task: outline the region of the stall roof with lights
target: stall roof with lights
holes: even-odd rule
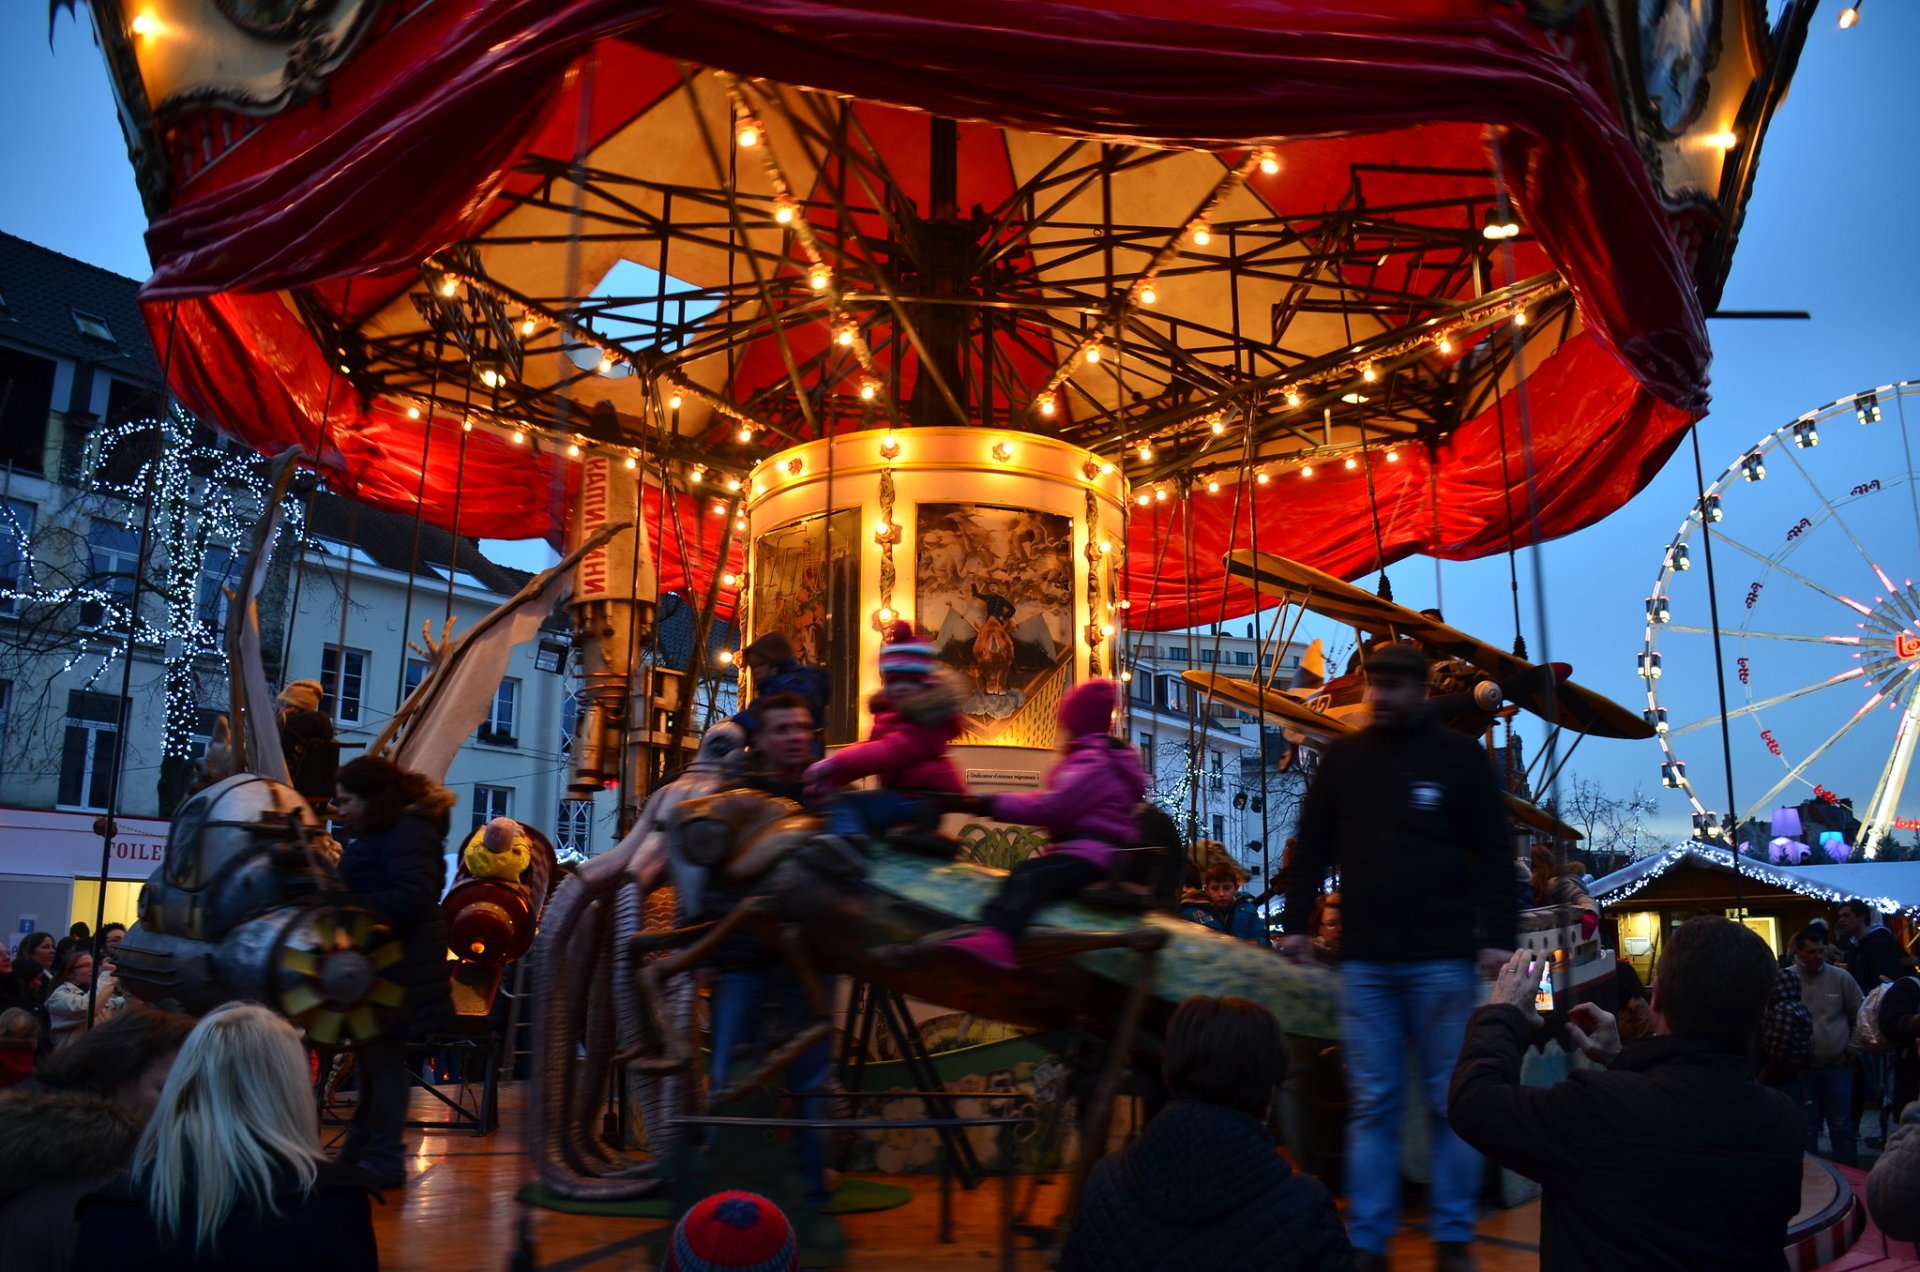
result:
[[[1752,885],[1774,888],[1832,903],[1855,898],[1865,900],[1883,913],[1920,916],[1920,861],[1847,863],[1784,867],[1741,856],[1739,874]],[[1704,871],[1726,875],[1730,881],[1735,869],[1725,846],[1689,840],[1595,880],[1588,888],[1595,901],[1610,908],[1633,908],[1632,899],[1671,871]]]
[[[92,0],[152,219],[146,311],[172,385],[189,406],[265,452],[302,443],[338,487],[466,534],[558,534],[580,448],[623,450],[646,466],[662,589],[707,590],[737,549],[697,472],[744,474],[785,444],[851,429],[957,423],[1057,435],[1123,463],[1130,481],[1192,498],[1148,500],[1126,534],[1134,625],[1171,628],[1248,612],[1262,600],[1221,567],[1230,547],[1264,547],[1350,577],[1416,552],[1467,559],[1584,527],[1621,505],[1651,477],[1707,401],[1706,314],[1726,277],[1764,131],[1792,73],[1813,2],[1792,0],[1770,29],[1762,0],[1691,4],[1684,21],[1634,21],[1630,5],[1425,0],[1338,7],[1315,0],[1079,0],[852,6],[817,0],[321,0],[290,9],[243,0]]]

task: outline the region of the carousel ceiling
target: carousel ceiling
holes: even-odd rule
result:
[[[1229,547],[1264,547],[1350,577],[1416,551],[1467,558],[1590,524],[1642,486],[1707,400],[1703,296],[1716,295],[1760,136],[1797,51],[1798,3],[1772,34],[1751,0],[1683,5],[1698,30],[1655,15],[1618,30],[1612,9],[1425,0],[1367,5],[1134,3],[1119,6],[960,0],[940,7],[588,0],[370,0],[306,6],[314,32],[262,0],[159,0],[130,15],[95,0],[156,213],[148,313],[176,389],[190,405],[263,450],[300,441],[344,487],[467,533],[554,533],[580,451],[616,447],[650,475],[656,516],[676,510],[697,467],[742,473],[788,443],[852,429],[957,424],[1058,435],[1120,463],[1142,501],[1127,548],[1185,583],[1136,600],[1135,622],[1170,627],[1247,611],[1256,598],[1221,565]],[[663,587],[708,583],[733,545],[700,529],[659,548]],[[285,93],[264,84],[263,57],[319,40]]]

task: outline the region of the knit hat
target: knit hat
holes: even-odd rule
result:
[[[1430,668],[1427,657],[1413,644],[1403,641],[1387,641],[1376,645],[1366,651],[1363,660],[1364,671],[1370,676],[1404,676],[1424,681],[1428,678]]]
[[[1115,681],[1098,677],[1078,685],[1064,696],[1057,709],[1057,718],[1070,736],[1104,735],[1110,731],[1112,717],[1118,697]]]
[[[743,660],[761,659],[776,664],[782,664],[793,661],[795,656],[791,643],[786,636],[776,631],[760,635],[742,651]]]
[[[903,620],[896,620],[886,629],[879,657],[879,670],[883,676],[890,673],[902,673],[926,676],[932,675],[937,665],[936,651],[932,644],[917,635],[911,625]]]
[[[323,686],[316,680],[303,679],[290,682],[282,689],[277,699],[279,705],[297,710],[308,711],[318,710],[324,694]]]
[[[669,1242],[663,1267],[671,1272],[704,1272],[731,1269],[737,1272],[782,1272],[797,1268],[797,1247],[794,1234],[784,1214],[764,1197],[748,1192],[735,1191],[717,1194],[701,1201],[680,1218]]]

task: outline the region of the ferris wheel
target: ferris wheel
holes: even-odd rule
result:
[[[1920,552],[1920,495],[1909,432],[1909,398],[1920,397],[1920,381],[1904,381],[1844,397],[1786,422],[1745,449],[1706,488],[1666,547],[1646,608],[1645,639],[1637,667],[1647,686],[1647,717],[1663,750],[1662,786],[1682,792],[1692,805],[1696,834],[1733,834],[1750,819],[1809,800],[1851,804],[1860,826],[1851,843],[1871,855],[1883,835],[1920,826],[1901,803],[1920,732],[1920,592],[1909,575]],[[1704,560],[1709,535],[1717,584],[1735,794],[1746,807],[1727,821],[1704,802],[1729,788],[1710,774],[1722,770],[1711,611]]]

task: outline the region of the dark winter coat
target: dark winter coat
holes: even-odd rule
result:
[[[1232,937],[1270,947],[1271,942],[1264,919],[1255,907],[1254,898],[1244,892],[1236,895],[1232,907],[1224,918],[1204,895],[1185,902],[1179,908],[1179,917]]]
[[[1302,806],[1287,897],[1285,931],[1306,933],[1322,880],[1331,868],[1340,870],[1343,919],[1342,958],[1355,961],[1398,962],[1472,959],[1479,948],[1513,949],[1516,941],[1517,905],[1509,819],[1494,767],[1478,742],[1427,717],[1402,729],[1375,725],[1328,743]]]
[[[1884,925],[1875,923],[1857,942],[1841,945],[1845,970],[1852,974],[1864,993],[1869,993],[1884,981],[1896,979],[1911,967],[1896,938]]]
[[[1874,1222],[1888,1238],[1897,1241],[1920,1241],[1920,1102],[1910,1106],[1886,1142],[1883,1152],[1875,1163],[1867,1181],[1868,1210]]]
[[[1062,1272],[1120,1272],[1186,1268],[1217,1272],[1347,1272],[1353,1259],[1349,1242],[1327,1189],[1315,1179],[1296,1173],[1276,1151],[1268,1130],[1253,1116],[1223,1106],[1190,1099],[1175,1099],[1148,1122],[1135,1143],[1093,1166],[1061,1263]]]
[[[235,1207],[210,1250],[193,1253],[190,1241],[162,1241],[144,1195],[126,1176],[81,1201],[78,1214],[81,1229],[73,1263],[76,1268],[137,1269],[141,1272],[322,1272],[377,1272],[380,1263],[371,1219],[371,1197],[364,1178],[356,1171],[322,1163],[314,1189],[303,1198],[289,1187],[276,1196],[278,1214],[268,1214],[247,1206]]]
[[[755,681],[753,699],[731,719],[751,737],[757,732],[759,722],[757,709],[760,702],[778,695],[794,695],[807,704],[816,731],[824,726],[829,692],[830,679],[825,670],[790,661],[781,665],[762,684]]]
[[[126,1112],[99,1096],[26,1084],[0,1095],[0,1272],[63,1272],[70,1264],[75,1237],[74,1214],[78,1201],[124,1168],[141,1128]]]
[[[1920,977],[1906,976],[1894,982],[1881,998],[1879,1023],[1884,1036],[1894,1042],[1891,1102],[1892,1116],[1897,1119],[1905,1109],[1920,1099]]]
[[[359,835],[345,847],[337,871],[348,893],[344,903],[370,910],[388,924],[402,944],[403,957],[383,973],[407,989],[407,999],[401,1022],[407,1038],[418,1039],[451,1026],[447,925],[439,903],[446,887],[445,843],[451,794],[443,790],[409,809],[393,826]]]
[[[1519,1073],[1531,1026],[1519,1008],[1495,1004],[1473,1014],[1450,1090],[1449,1120],[1462,1139],[1494,1162],[1542,1184],[1541,1272],[1751,1272],[1785,1268],[1785,1232],[1799,1205],[1805,1127],[1794,1101],[1754,1079],[1747,1056],[1721,1050],[1700,1039],[1659,1035],[1627,1046],[1608,1070],[1581,1069],[1551,1088],[1522,1087]]]

